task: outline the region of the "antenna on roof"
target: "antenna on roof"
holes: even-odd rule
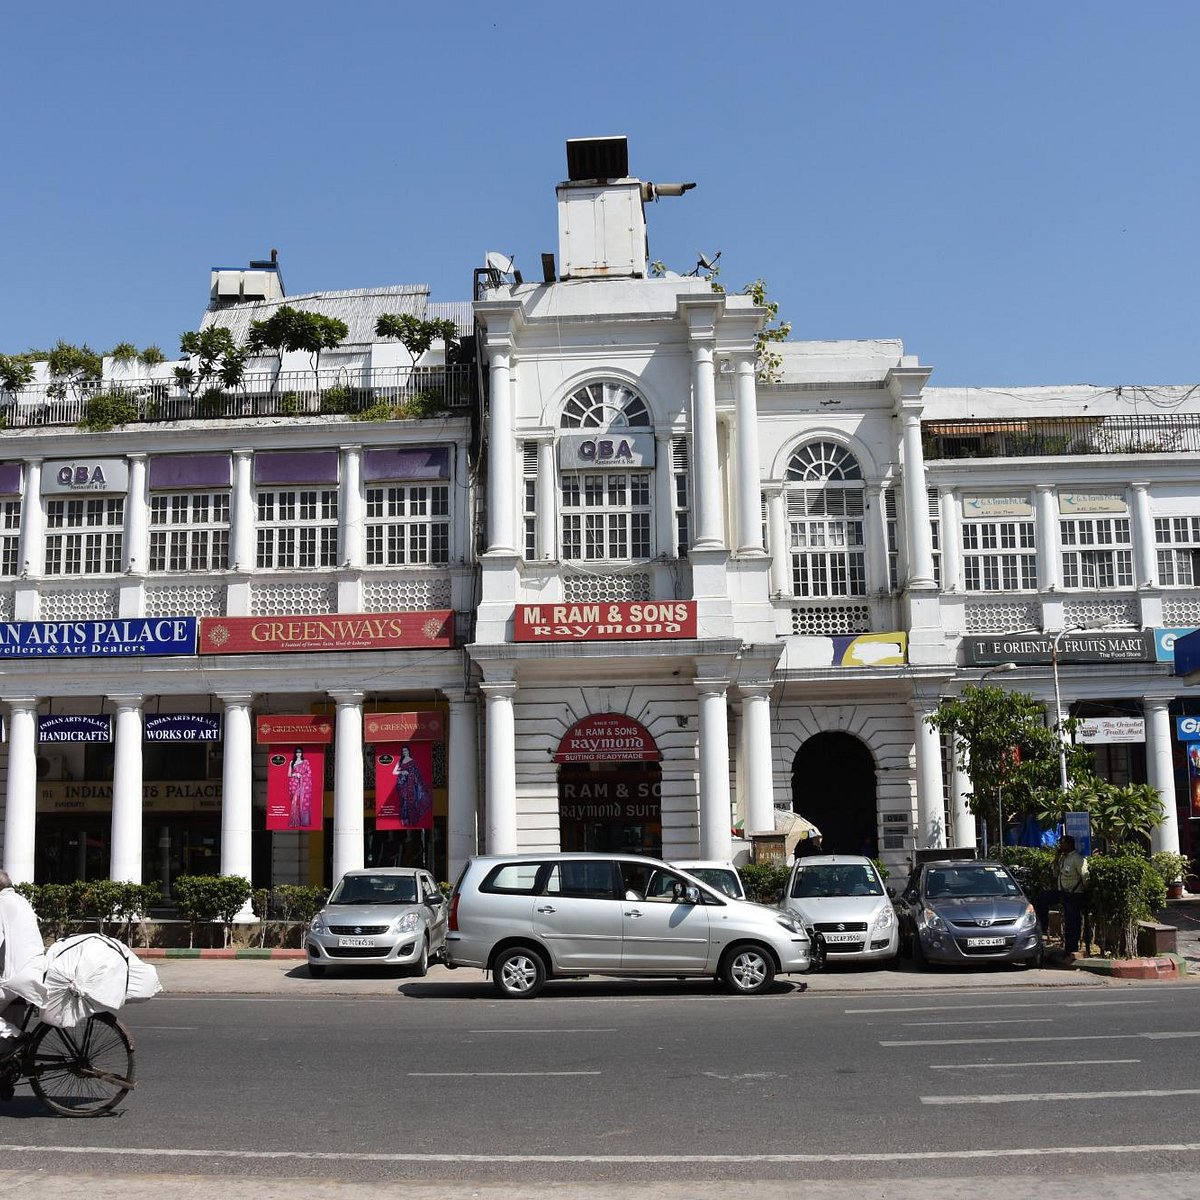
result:
[[[510,282],[517,284],[523,283],[521,273],[515,269],[513,257],[497,252],[487,252],[485,260],[489,278],[489,287],[499,287],[506,276],[510,278]]]
[[[696,267],[691,271],[686,274],[689,276],[698,276],[701,271],[712,272],[716,269],[722,253],[718,251],[710,257],[701,252],[698,253],[698,259]]]

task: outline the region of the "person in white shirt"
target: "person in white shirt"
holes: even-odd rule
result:
[[[1088,874],[1087,859],[1077,851],[1073,837],[1065,835],[1058,840],[1052,868],[1054,887],[1039,893],[1035,908],[1044,935],[1047,926],[1050,907],[1058,902],[1063,906],[1065,950],[1070,954],[1079,951],[1083,903]]]
[[[28,901],[14,888],[7,872],[0,870],[0,1053],[3,1053],[4,1040],[16,1036],[17,1028],[4,1020],[3,1011],[16,999],[37,1004],[43,996],[42,986],[44,943],[35,913]]]

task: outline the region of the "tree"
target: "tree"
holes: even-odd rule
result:
[[[1130,784],[1122,786],[1097,778],[1091,778],[1078,782],[1065,792],[1054,790],[1041,797],[1037,815],[1046,823],[1060,823],[1065,813],[1086,811],[1090,814],[1093,837],[1102,842],[1111,851],[1128,843],[1148,838],[1152,830],[1163,821],[1164,809],[1161,793],[1150,784]]]
[[[246,348],[252,354],[260,354],[265,350],[273,350],[277,357],[276,381],[282,370],[284,352],[304,351],[309,353],[317,380],[317,390],[320,391],[319,360],[321,351],[334,348],[344,341],[349,331],[345,322],[322,314],[299,310],[287,305],[281,305],[270,317],[252,322]]]
[[[783,359],[771,347],[776,343],[786,341],[791,333],[791,322],[781,322],[773,325],[778,319],[778,303],[768,299],[765,280],[760,277],[743,287],[743,294],[751,297],[755,305],[767,311],[767,320],[756,336],[756,368],[758,376],[763,382],[778,382]]]
[[[300,312],[296,323],[297,343],[293,348],[309,353],[318,393],[320,393],[319,359],[323,349],[333,349],[342,344],[349,333],[347,324],[339,319],[313,312]]]
[[[442,338],[448,345],[457,335],[457,326],[453,320],[446,318],[423,320],[411,314],[383,314],[377,319],[375,331],[377,337],[397,339],[405,348],[410,357],[412,368],[416,367],[420,358],[429,351],[435,341]]]
[[[76,346],[60,339],[46,357],[50,382],[47,392],[54,398],[63,399],[69,392],[78,398],[87,386],[98,382],[103,376],[103,357],[86,345]]]
[[[209,384],[219,383],[227,389],[235,388],[242,382],[248,351],[237,346],[232,333],[226,326],[212,326],[205,330],[185,332],[180,339],[181,352],[197,360],[195,366],[175,367],[174,372],[176,380],[194,400]]]
[[[32,359],[25,355],[6,356],[0,354],[0,387],[14,397],[32,381],[35,370]]]

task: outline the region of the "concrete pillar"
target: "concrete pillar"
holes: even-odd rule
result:
[[[220,873],[252,880],[252,840],[253,818],[252,789],[252,694],[219,695],[224,706]],[[248,899],[235,920],[249,922],[255,919],[251,904]]]
[[[952,843],[955,848],[973,848],[977,845],[978,832],[975,818],[968,806],[966,797],[973,789],[967,770],[966,752],[953,747],[951,752],[953,767],[951,805],[952,827]]]
[[[744,555],[761,555],[765,553],[762,529],[761,475],[755,370],[755,360],[753,354],[736,356],[734,364],[735,431],[737,491],[737,553]]]
[[[1143,702],[1146,727],[1147,771],[1149,784],[1161,792],[1164,811],[1163,821],[1151,832],[1151,852],[1167,851],[1173,853],[1180,853],[1180,842],[1175,789],[1175,778],[1169,709],[1170,699],[1165,697],[1146,697]]]
[[[915,701],[912,705],[916,756],[918,824],[917,848],[943,848],[946,844],[944,791],[940,732],[924,719],[936,710],[936,705]]]
[[[1153,518],[1151,512],[1148,482],[1136,482],[1131,485],[1133,494],[1132,515],[1132,535],[1134,554],[1135,583],[1138,588],[1157,587],[1157,550]]]
[[[517,686],[512,680],[480,684],[486,703],[485,787],[486,853],[491,854],[515,853],[518,849],[517,835],[514,696]]]
[[[769,553],[771,557],[769,572],[771,596],[784,597],[793,595],[793,580],[788,523],[785,498],[782,485],[772,484],[766,490]]]
[[[364,788],[362,691],[330,691],[329,695],[335,701],[334,788],[333,841],[332,854],[332,883],[336,883],[347,871],[364,867]],[[318,796],[323,795],[323,782],[315,789]]]
[[[478,852],[477,833],[477,779],[478,737],[477,706],[473,698],[449,701],[448,742],[448,802],[447,835],[448,879],[455,880],[467,858]]]
[[[555,443],[552,437],[543,437],[537,443],[536,516],[535,521],[536,553],[538,561],[554,560],[557,556],[557,495],[555,461]]]
[[[727,680],[696,679],[695,684],[699,698],[699,826],[701,858],[727,861],[732,853],[728,726],[726,702]]]
[[[692,498],[694,518],[693,549],[723,549],[722,519],[714,370],[714,342],[704,337],[692,342],[692,457],[693,481]]]
[[[677,559],[680,553],[676,515],[673,466],[671,450],[672,440],[669,431],[655,433],[656,451],[654,481],[654,494],[657,553],[669,559]]]
[[[958,489],[940,489],[939,494],[940,543],[942,574],[941,587],[944,592],[957,592],[963,590],[964,583],[961,548],[961,524]]]
[[[884,487],[881,483],[873,482],[867,485],[867,504],[864,516],[867,568],[867,594],[890,592],[890,582],[887,522]]]
[[[519,501],[516,493],[514,427],[510,350],[507,342],[498,346],[489,346],[490,394],[488,462],[488,486],[489,552],[513,555],[517,552],[515,546],[515,512]]]
[[[1035,491],[1035,531],[1039,589],[1044,592],[1049,591],[1062,591],[1062,568],[1060,550],[1059,519],[1056,506],[1055,483],[1037,483]]]
[[[42,458],[31,458],[26,460],[24,489],[21,512],[21,525],[19,543],[19,561],[21,574],[37,577],[44,573],[45,555],[45,526],[44,505],[40,487],[42,468]]]
[[[344,445],[340,448],[341,456],[340,486],[339,490],[340,534],[339,565],[351,568],[361,568],[365,563],[365,498],[362,482],[362,448],[358,445]]]
[[[113,881],[142,883],[143,753],[143,696],[116,696],[111,698],[116,709],[111,832],[110,877]]]
[[[35,857],[37,770],[37,698],[22,697],[9,699],[8,757],[3,852],[3,867],[15,883],[30,883],[34,881]]]
[[[746,817],[745,828],[747,835],[753,832],[769,832],[774,830],[773,761],[770,721],[770,685],[738,685],[742,697],[743,759],[745,774]]]
[[[934,587],[931,531],[928,518],[928,505],[921,433],[922,403],[902,401],[900,410],[903,452],[903,490],[909,587],[924,588]]]
[[[233,485],[231,497],[231,517],[229,562],[231,569],[241,572],[252,571],[256,564],[256,515],[253,493],[252,471],[253,455],[249,449],[235,449],[233,453]]]
[[[148,519],[147,458],[144,453],[128,454],[129,478],[123,535],[123,558],[122,569],[129,573],[144,574],[148,568]]]

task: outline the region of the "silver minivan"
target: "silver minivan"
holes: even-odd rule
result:
[[[491,973],[497,991],[504,997],[527,998],[539,994],[548,978],[595,974],[638,977],[715,977],[739,994],[758,994],[770,988],[777,974],[810,970],[810,941],[802,923],[793,915],[727,896],[660,860],[633,855],[534,853],[522,855],[473,857],[467,863],[452,892],[446,948],[448,967],[477,967]]]

